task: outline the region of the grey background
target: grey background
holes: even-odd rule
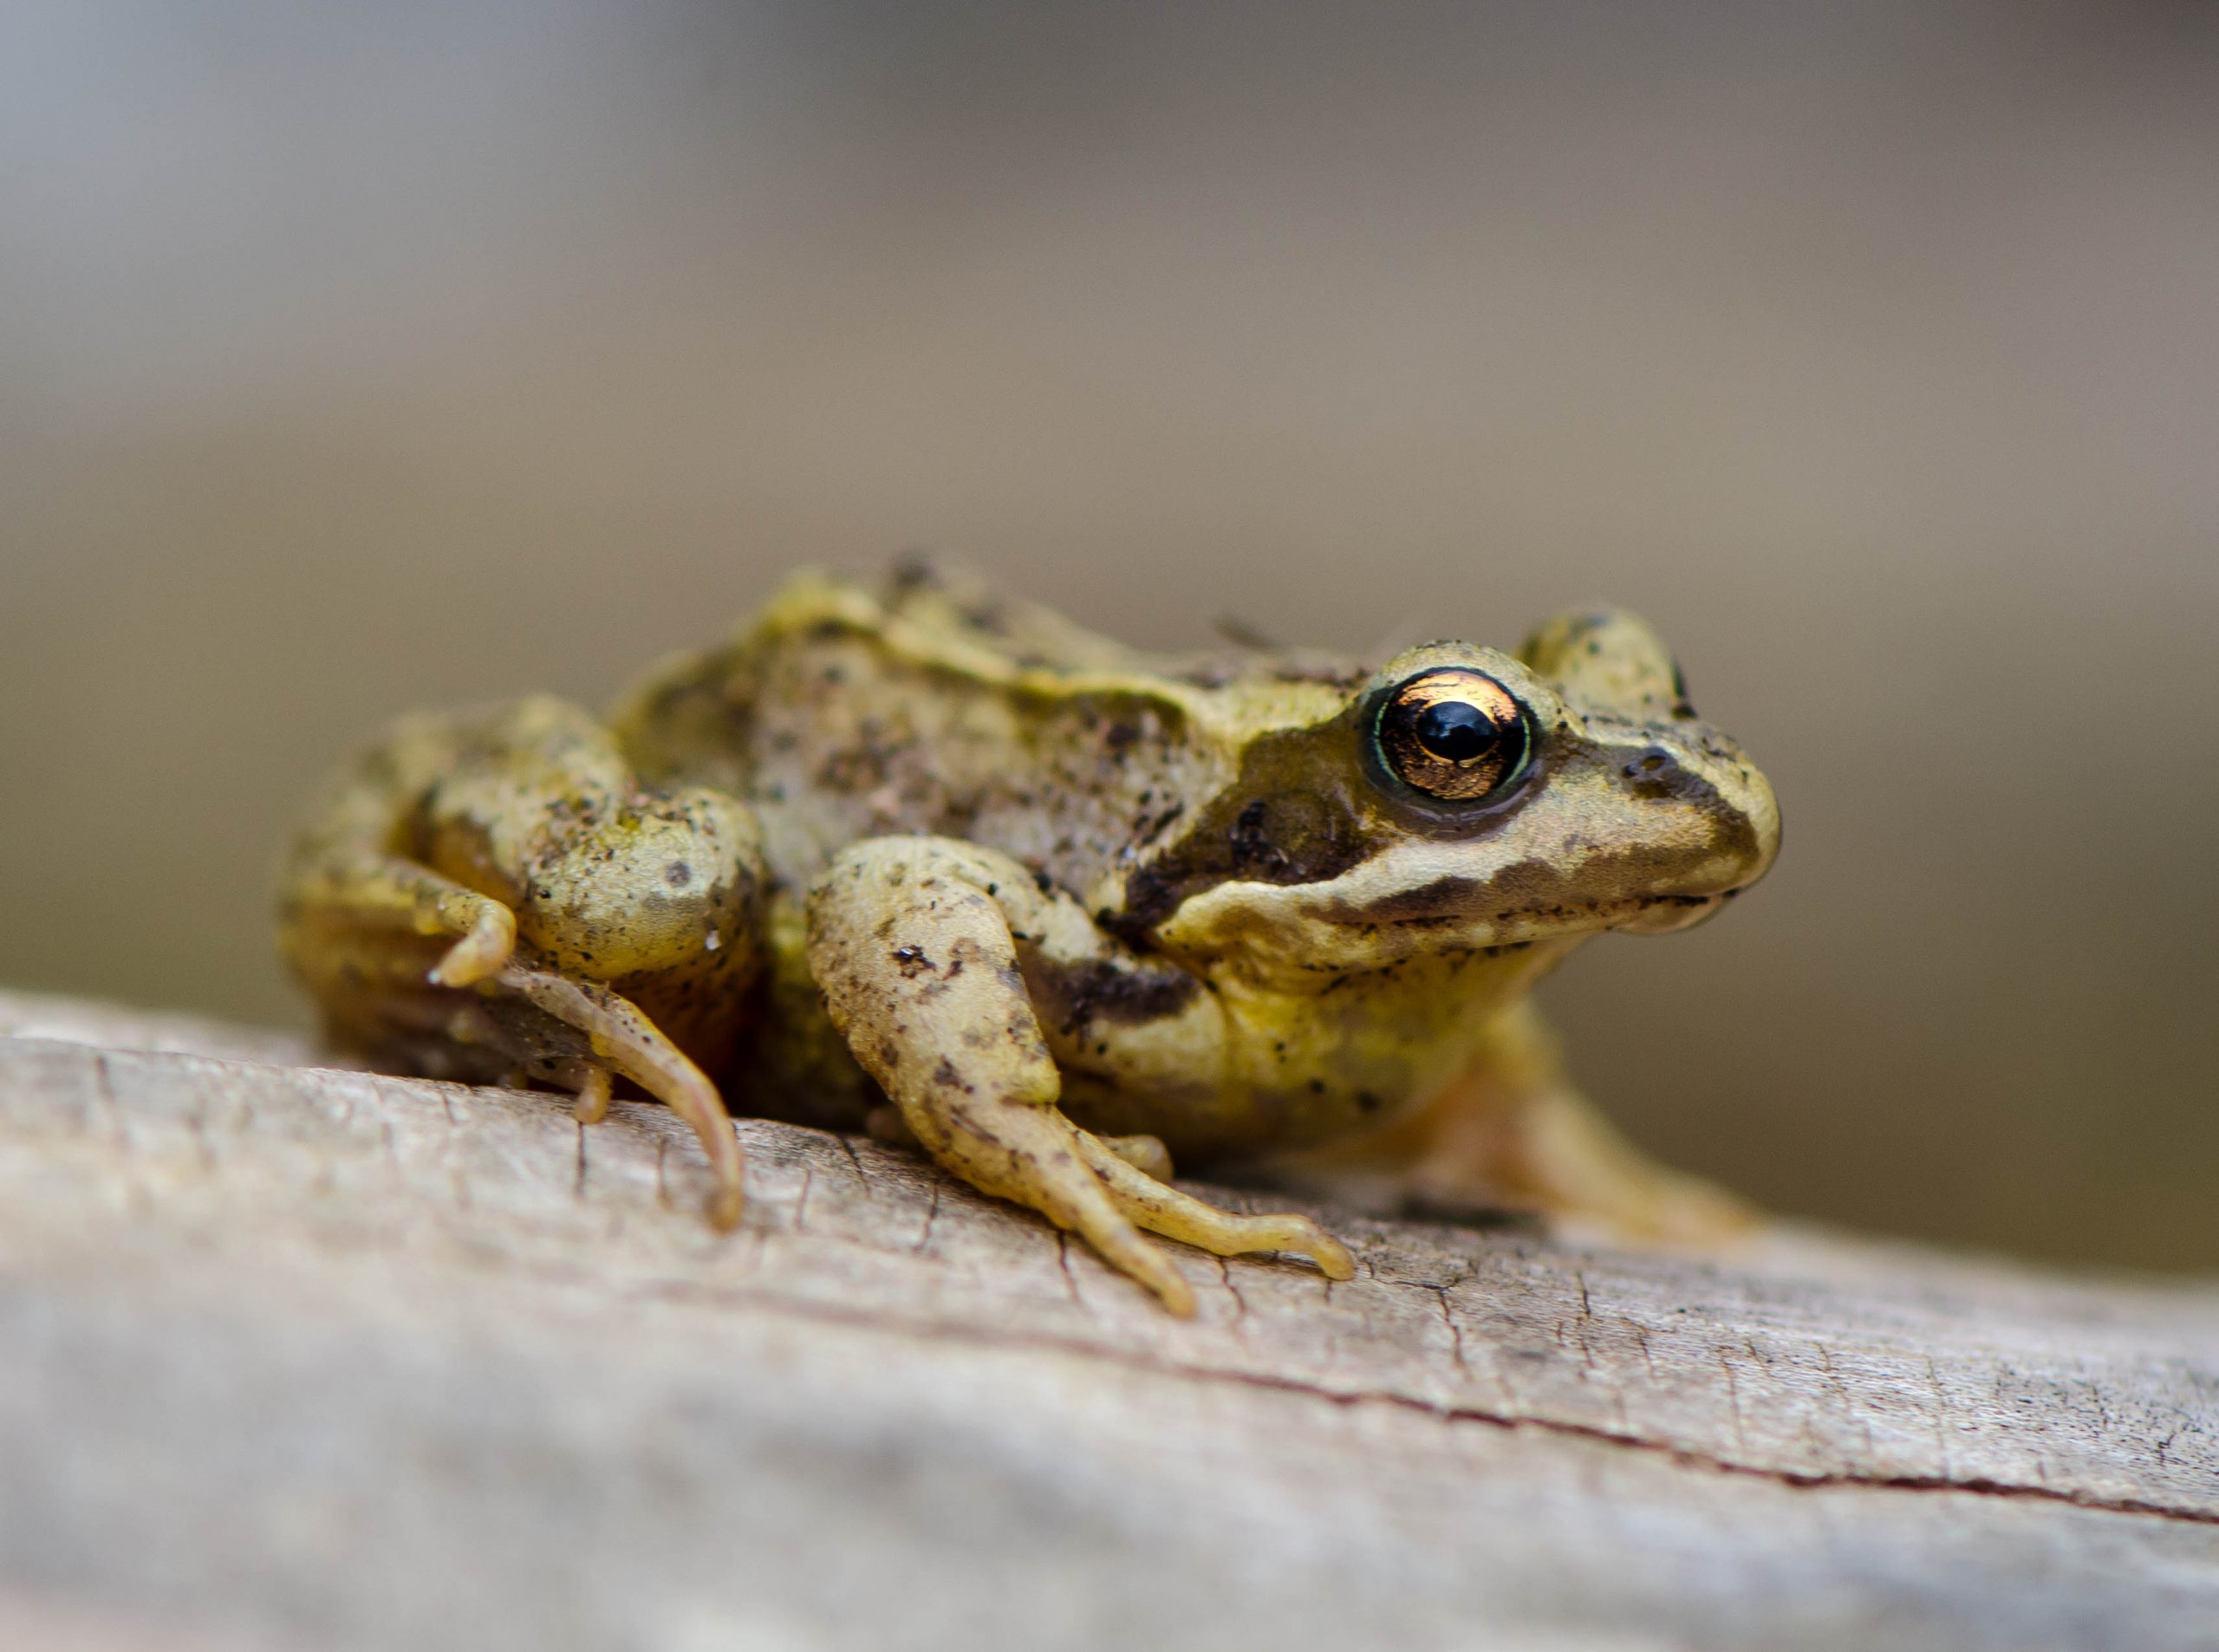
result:
[[[2165,1267],[2219,1266],[2219,1089],[2210,1027],[2219,913],[2219,37],[2205,5],[1551,3],[1405,7],[293,3],[58,0],[0,13],[0,980],[274,1020],[301,1014],[269,954],[266,884],[273,849],[322,767],[396,709],[545,687],[600,701],[657,654],[718,635],[799,560],[868,567],[909,544],[967,557],[1102,628],[1149,645],[1193,645],[1224,612],[1284,638],[1353,647],[1428,632],[1510,642],[1547,612],[1600,596],[1645,611],[1682,651],[1700,705],[1747,742],[1779,786],[1789,825],[1774,879],[1717,924],[1683,938],[1599,942],[1549,988],[1585,1079],[1644,1144],[1793,1212],[2043,1255]]]

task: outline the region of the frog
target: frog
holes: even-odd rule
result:
[[[1243,639],[1232,650],[1157,654],[1112,641],[969,570],[910,559],[878,580],[804,569],[726,641],[665,660],[602,717],[550,695],[401,718],[329,779],[285,855],[278,895],[281,950],[336,1044],[393,1071],[557,1091],[589,1125],[622,1093],[664,1102],[700,1141],[717,1228],[742,1221],[746,1172],[726,1097],[758,1115],[902,1143],[977,1191],[1038,1212],[1179,1315],[1195,1312],[1194,1287],[1157,1235],[1221,1256],[1264,1256],[1347,1281],[1351,1252],[1310,1214],[1229,1206],[1174,1181],[1173,1166],[1383,1179],[1428,1200],[1519,1212],[1635,1243],[1709,1244],[1755,1219],[1732,1194],[1645,1158],[1577,1089],[1532,992],[1572,950],[1598,934],[1674,933],[1711,917],[1767,873],[1780,842],[1773,790],[1737,743],[1695,712],[1673,654],[1643,620],[1616,608],[1578,608],[1539,627],[1515,652],[1457,640],[1402,647],[1379,663]]]

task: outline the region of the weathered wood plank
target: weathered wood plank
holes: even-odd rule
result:
[[[745,1121],[752,1206],[740,1232],[719,1239],[693,1215],[706,1187],[698,1148],[661,1109],[635,1105],[582,1132],[554,1099],[282,1065],[298,1047],[221,1029],[205,1058],[190,1025],[0,999],[0,1026],[99,1041],[0,1037],[0,1580],[20,1610],[353,1645],[1032,1645],[1765,1646],[2199,1646],[2219,1643],[2219,1290],[2060,1278],[1897,1247],[1788,1233],[1723,1261],[1637,1256],[1501,1232],[1328,1216],[1363,1259],[1357,1281],[1331,1286],[1300,1264],[1181,1256],[1204,1306],[1181,1324],[1043,1226],[874,1143]]]

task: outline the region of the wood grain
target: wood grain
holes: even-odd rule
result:
[[[716,1236],[695,1215],[708,1185],[697,1144],[661,1109],[634,1104],[582,1130],[556,1099],[304,1066],[305,1047],[282,1036],[21,997],[0,999],[0,1630],[122,1645],[674,1647],[2209,1648],[2219,1644],[2219,1287],[2060,1277],[1897,1246],[1784,1231],[1729,1259],[1638,1255],[1499,1232],[1318,1213],[1359,1252],[1359,1278],[1332,1285],[1301,1263],[1178,1255],[1203,1307],[1182,1324],[1044,1225],[875,1143],[747,1120],[751,1210],[738,1234]]]

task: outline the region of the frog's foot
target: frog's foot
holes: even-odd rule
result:
[[[607,1117],[615,1079],[624,1078],[668,1106],[696,1133],[703,1146],[715,1184],[707,1214],[714,1226],[736,1226],[744,1206],[743,1159],[720,1094],[706,1075],[633,1003],[606,987],[511,959],[465,989],[447,988],[436,976],[414,990],[395,982],[376,998],[354,1001],[342,1035],[394,1066],[452,1078],[535,1082],[572,1091],[575,1115],[582,1124],[598,1124]]]
[[[1568,1088],[1552,1088],[1518,1097],[1508,1107],[1461,1121],[1409,1167],[1409,1189],[1429,1204],[1446,1205],[1477,1199],[1536,1212],[1568,1233],[1593,1235],[1639,1246],[1714,1250],[1749,1237],[1765,1220],[1759,1209],[1710,1182],[1659,1165],[1627,1141],[1582,1096]]]
[[[607,1116],[615,1076],[627,1078],[672,1109],[700,1139],[715,1182],[707,1216],[721,1230],[736,1226],[744,1208],[744,1162],[726,1108],[716,1086],[638,1007],[606,987],[511,961],[479,986],[481,1024],[492,1030],[492,1044],[509,1051],[528,1051],[525,1071],[575,1089],[575,1114],[582,1124],[598,1124]]]
[[[1330,1280],[1345,1281],[1355,1277],[1354,1259],[1344,1246],[1308,1218],[1285,1213],[1246,1217],[1226,1212],[1169,1186],[1149,1165],[1136,1161],[1134,1143],[1148,1143],[1161,1158],[1164,1177],[1169,1174],[1169,1158],[1161,1141],[1152,1136],[1103,1138],[1077,1130],[1081,1155],[1129,1220],[1140,1226],[1221,1256],[1279,1252],[1307,1256]],[[1151,1157],[1146,1149],[1139,1149],[1141,1160]]]
[[[983,1099],[974,1094],[932,1108],[918,1130],[938,1161],[982,1191],[1028,1206],[1084,1239],[1110,1264],[1153,1292],[1173,1313],[1189,1317],[1197,1306],[1192,1287],[1167,1255],[1142,1237],[1142,1228],[1223,1256],[1283,1252],[1306,1256],[1331,1280],[1353,1278],[1354,1262],[1346,1248],[1308,1218],[1289,1214],[1250,1216],[1225,1212],[1154,1178],[1131,1162],[1132,1138],[1105,1140],[1077,1128],[1057,1108],[1020,1101]]]
[[[1305,1218],[1237,1215],[1217,1210],[1156,1179],[1171,1167],[1162,1143],[1152,1137],[1098,1138],[1077,1128],[1057,1107],[1062,1083],[1018,964],[1017,933],[1031,946],[1094,947],[1096,960],[1115,969],[1120,961],[1076,905],[1042,890],[1027,869],[1008,856],[956,840],[903,836],[865,841],[844,850],[810,893],[808,957],[830,1014],[857,1059],[891,1098],[909,1133],[942,1165],[984,1192],[1025,1204],[1084,1239],[1108,1260],[1182,1315],[1194,1311],[1194,1291],[1167,1256],[1141,1236],[1143,1227],[1225,1255],[1285,1250],[1309,1256],[1331,1278],[1353,1277],[1348,1252]]]
[[[1706,1250],[1727,1246],[1752,1236],[1766,1220],[1759,1208],[1708,1180],[1659,1165],[1631,1145],[1578,1093],[1564,1089],[1533,1098],[1511,1120],[1495,1177],[1514,1197],[1540,1210],[1569,1231],[1588,1230],[1636,1245]]]

